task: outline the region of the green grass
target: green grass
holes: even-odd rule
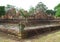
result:
[[[26,42],[60,42],[60,31],[55,31],[53,32],[41,35],[35,36],[34,38],[30,39],[23,40]]]
[[[38,37],[38,39],[34,39],[31,41],[36,42],[60,42],[60,31],[56,31],[58,32],[55,32],[48,34],[47,35]]]

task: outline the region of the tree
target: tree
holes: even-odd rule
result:
[[[36,6],[36,8],[35,6],[36,11],[41,11],[46,12],[47,8],[45,4],[41,2],[39,2]]]
[[[24,21],[23,23],[21,22],[20,22],[19,26],[20,28],[19,29],[22,33],[24,29],[24,26],[25,28],[27,21],[28,23],[27,19],[29,15],[28,12],[23,9],[20,9],[19,11],[21,16],[24,17],[25,21],[25,25],[24,23],[23,25]]]
[[[16,14],[16,10],[14,6],[12,5],[10,5],[8,4],[5,9],[7,13],[11,13],[12,15],[15,14]]]
[[[5,8],[6,13],[6,17],[8,20],[11,16],[11,20],[12,19],[15,18],[13,19],[17,18],[16,15],[16,10],[15,6],[11,5],[7,5]]]
[[[5,6],[0,6],[0,16],[6,15],[5,14]]]
[[[30,7],[29,12],[30,16],[32,14],[34,14],[35,10],[35,8],[34,7]]]
[[[58,17],[60,17],[60,2],[57,6],[56,5],[54,9],[56,12],[55,16]]]
[[[6,11],[10,10],[11,8],[15,8],[13,7],[15,6],[11,5],[8,4],[5,8]]]
[[[18,10],[20,11],[21,16],[24,16],[22,17],[27,18],[29,16],[28,12],[23,9]]]
[[[56,11],[52,10],[48,10],[45,12],[49,15],[55,15]]]

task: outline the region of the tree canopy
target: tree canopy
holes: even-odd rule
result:
[[[0,6],[0,16],[5,15],[5,7],[4,6]]]
[[[60,17],[60,3],[54,8],[56,12],[55,16]]]
[[[29,12],[29,14],[34,14],[35,8],[34,7],[30,7]]]
[[[19,11],[21,15],[21,16],[25,17],[25,18],[29,16],[28,12],[26,10],[22,9],[19,10]]]
[[[56,11],[52,10],[47,10],[46,13],[50,15],[55,15]]]
[[[6,12],[13,14],[16,14],[16,10],[14,6],[13,5],[9,5],[9,3],[5,8]]]
[[[46,12],[47,8],[45,4],[41,2],[40,2],[36,5],[35,9],[38,11],[41,11]]]

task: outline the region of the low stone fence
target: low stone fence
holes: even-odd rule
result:
[[[16,36],[23,38],[25,38],[29,37],[33,35],[34,36],[36,34],[44,33],[45,31],[49,31],[53,30],[60,29],[59,26],[60,28],[60,24],[55,24],[45,25],[39,26],[29,27],[25,27],[23,31],[21,32],[20,32],[18,24],[0,24],[0,32],[2,32]]]

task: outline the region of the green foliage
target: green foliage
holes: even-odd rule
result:
[[[55,16],[57,17],[60,17],[60,4],[59,4],[54,8],[56,12]]]
[[[56,11],[52,10],[47,10],[46,13],[48,14],[55,15]]]
[[[5,15],[5,6],[0,6],[0,16]]]
[[[57,9],[57,11],[55,15],[56,17],[60,17],[60,9]]]
[[[35,8],[34,7],[30,7],[29,12],[30,16],[32,14],[34,14]]]
[[[35,7],[34,9],[34,7],[30,7],[29,12],[30,16],[31,14],[35,14],[33,13],[39,11],[46,12],[47,8],[45,4],[41,2],[39,2]]]
[[[47,8],[45,4],[41,2],[39,2],[36,6],[35,10],[36,8],[36,10],[46,12]]]
[[[9,5],[9,3],[6,8],[14,8],[14,6],[13,5]]]
[[[28,12],[25,13],[25,10],[23,9],[18,10],[20,11],[21,15],[22,16],[26,18],[29,16]]]
[[[60,3],[56,6],[55,6],[54,10],[56,10],[57,11],[60,7]]]
[[[10,5],[8,4],[5,9],[8,14],[10,12],[12,14],[16,14],[16,10],[14,6],[12,5]],[[11,9],[13,10],[10,10]],[[8,13],[8,11],[9,11],[9,12]]]
[[[25,16],[23,12],[25,10],[21,9],[20,10],[21,16],[25,17]]]

